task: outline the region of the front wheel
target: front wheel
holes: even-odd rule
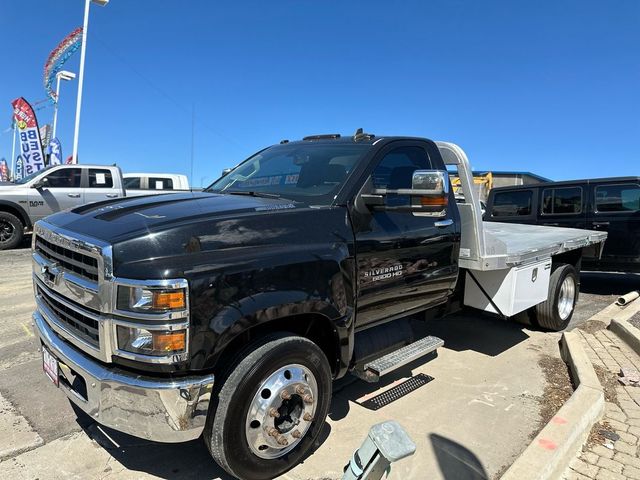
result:
[[[25,228],[21,221],[13,214],[6,212],[0,211],[0,250],[12,249],[18,246],[21,242],[23,238],[24,228]]]
[[[569,264],[559,264],[551,274],[549,285],[549,293],[546,301],[532,308],[530,312],[533,323],[538,326],[550,330],[559,331],[563,330],[568,326],[574,312],[578,296],[579,285],[578,280],[578,274],[575,268]]]
[[[277,335],[246,349],[231,367],[208,416],[204,439],[214,460],[229,473],[243,480],[268,480],[280,475],[298,464],[312,448],[322,429],[329,409],[332,389],[331,371],[326,357],[320,348],[308,339],[296,336]]]

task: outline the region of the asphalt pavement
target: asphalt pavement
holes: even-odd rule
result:
[[[533,331],[522,325],[468,310],[456,315],[428,322],[428,332],[446,340],[437,358],[429,362],[415,362],[376,385],[367,384],[350,376],[336,383],[331,411],[320,446],[306,461],[285,476],[291,479],[340,478],[343,467],[374,423],[392,418],[402,424],[418,446],[417,454],[395,465],[391,478],[495,478],[517,457],[540,427],[543,394],[547,380],[539,362],[546,357],[559,358],[557,333]],[[212,462],[201,440],[181,444],[157,444],[103,428],[82,414],[78,415],[65,397],[43,374],[38,343],[31,329],[30,315],[34,307],[29,248],[0,252],[0,411],[8,420],[0,423],[0,478],[103,478],[110,475],[124,478],[229,478]],[[638,277],[632,275],[583,273],[579,305],[570,328],[575,327],[614,301],[617,296],[638,288]],[[358,404],[372,395],[417,373],[429,374],[435,380],[378,411],[369,410]]]

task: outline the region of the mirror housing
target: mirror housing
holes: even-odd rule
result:
[[[233,169],[234,168],[227,168],[223,169],[221,174],[221,178],[224,177],[230,173]]]
[[[371,194],[362,194],[361,198],[369,208],[390,211],[408,211],[432,217],[446,217],[449,195],[449,178],[447,170],[417,170],[413,172],[411,188],[401,189],[374,189]],[[409,205],[394,206],[388,205],[386,199],[387,195],[409,195],[411,199]]]
[[[35,182],[32,186],[32,188],[39,190],[44,188],[47,187],[49,182],[47,177],[45,177]]]

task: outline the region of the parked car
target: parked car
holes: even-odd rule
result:
[[[123,173],[125,190],[127,191],[127,196],[136,196],[152,194],[168,193],[172,193],[176,191],[186,191],[190,189],[187,175],[162,173]]]
[[[116,198],[125,196],[120,169],[116,166],[79,164],[77,165],[60,165],[47,167],[13,183],[0,183],[0,250],[15,248],[22,240],[24,233],[32,228],[35,222],[53,213],[87,203]]]
[[[543,226],[483,223],[468,161],[462,149],[453,144],[408,137],[375,137],[359,130],[354,136],[318,135],[269,147],[246,160],[202,192],[117,200],[58,213],[36,224],[33,240],[33,275],[37,309],[32,317],[42,350],[44,374],[76,405],[105,426],[151,440],[176,443],[202,437],[214,460],[232,476],[246,480],[266,480],[283,474],[311,453],[322,431],[331,401],[332,381],[350,373],[370,382],[438,349],[444,341],[421,334],[417,325],[427,312],[449,311],[462,303],[506,318],[530,310],[540,326],[555,330],[566,328],[576,305],[580,257],[588,250],[599,250],[606,233]],[[466,202],[456,204],[445,165],[457,165]]]
[[[583,256],[583,269],[591,270],[627,272],[640,273],[640,177],[613,177],[555,182],[549,182],[531,185],[495,188],[491,191],[488,200],[486,220],[496,222],[507,222],[543,225],[595,230],[607,232],[608,236],[601,258]]]

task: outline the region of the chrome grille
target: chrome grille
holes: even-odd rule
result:
[[[96,258],[81,253],[50,242],[40,236],[36,236],[34,246],[34,250],[47,259],[57,263],[64,269],[94,282],[98,282],[98,262]]]
[[[67,299],[63,299],[51,292],[38,281],[36,284],[36,292],[38,296],[44,304],[55,316],[55,320],[62,324],[64,328],[74,335],[97,348],[99,348],[100,339],[99,332],[98,312],[91,311]]]

